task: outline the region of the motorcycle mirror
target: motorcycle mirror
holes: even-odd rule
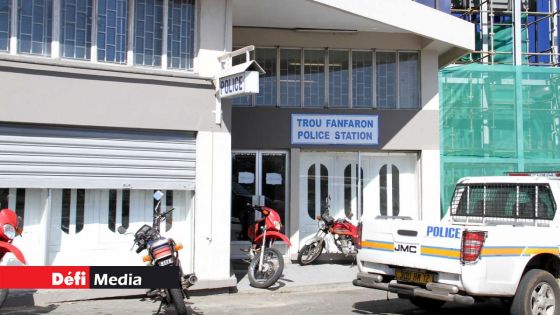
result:
[[[156,201],[160,201],[164,195],[164,193],[158,190],[158,191],[155,192],[153,196],[153,197]]]
[[[127,229],[125,227],[121,226],[119,226],[118,229],[117,229],[120,234],[125,234]]]

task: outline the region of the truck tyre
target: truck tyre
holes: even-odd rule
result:
[[[445,304],[445,301],[439,300],[420,297],[410,297],[409,299],[411,303],[419,308],[427,310],[433,310],[438,309]]]
[[[560,289],[553,276],[547,271],[539,269],[532,269],[523,276],[518,287],[511,306],[510,313],[514,315],[529,314],[560,314],[560,310],[557,305],[560,300]]]

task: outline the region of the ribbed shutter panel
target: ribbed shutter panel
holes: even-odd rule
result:
[[[3,187],[56,188],[172,189],[187,190],[194,190],[195,178],[196,147],[195,132],[156,131],[117,129],[58,127],[0,124],[0,181]]]

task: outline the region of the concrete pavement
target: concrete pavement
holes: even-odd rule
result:
[[[247,275],[248,263],[240,261],[232,261],[233,270],[238,280],[237,287],[238,292],[256,292],[265,290],[282,291],[304,290],[303,286],[307,290],[311,287],[339,284],[351,284],[352,280],[356,278],[357,270],[357,265],[347,262],[322,262],[305,266],[301,266],[295,262],[286,262],[284,268],[283,274],[275,285],[267,289],[260,289],[251,287]]]

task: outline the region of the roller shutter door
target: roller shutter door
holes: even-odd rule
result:
[[[48,188],[75,188],[146,189],[194,190],[195,178],[196,144],[194,132],[155,131],[99,128],[55,127],[30,125],[0,124],[0,180],[3,187]]]

